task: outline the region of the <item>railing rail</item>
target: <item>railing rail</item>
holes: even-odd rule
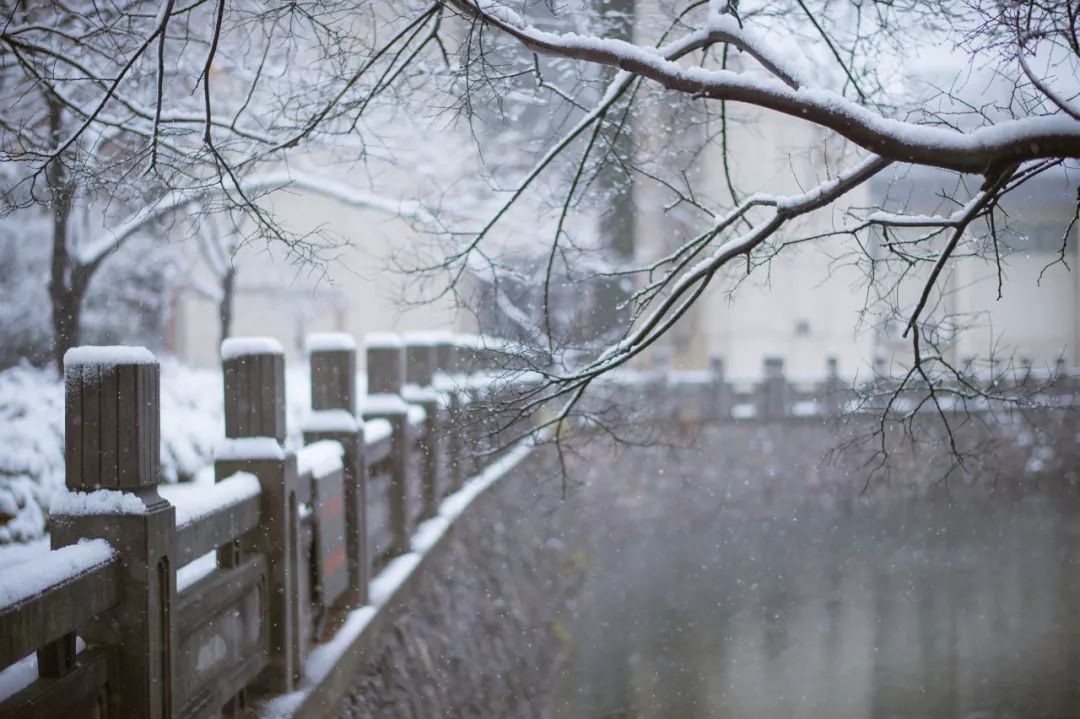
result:
[[[176,543],[176,561],[179,566],[183,566],[210,552],[238,539],[259,525],[261,517],[260,502],[261,488],[256,477],[248,473],[239,473],[208,487],[200,486],[184,496],[172,493],[166,495],[177,507]]]
[[[53,550],[48,555],[34,560],[34,577],[28,578],[15,568],[0,572],[0,586],[5,594],[0,609],[0,667],[12,664],[28,654],[75,631],[85,623],[118,603],[117,580],[120,565],[112,548],[102,540]]]

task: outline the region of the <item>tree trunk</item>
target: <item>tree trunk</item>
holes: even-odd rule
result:
[[[599,172],[595,184],[609,195],[609,208],[598,228],[601,246],[608,251],[610,259],[618,265],[630,263],[634,259],[635,239],[634,176],[617,162],[613,161]],[[580,325],[584,332],[576,339],[584,341],[616,331],[629,321],[630,307],[619,308],[633,291],[622,278],[596,278],[589,321]],[[600,12],[611,17],[614,25],[609,32],[611,37],[629,42],[633,41],[633,33],[636,22],[636,0],[597,0],[595,7]],[[614,143],[612,150],[616,156],[632,159],[634,151],[632,134],[634,121],[629,117]],[[614,75],[613,71],[608,74],[609,79]]]
[[[66,351],[80,344],[80,326],[82,303],[83,298],[64,288],[57,291],[52,283],[50,283],[50,297],[52,306],[54,335],[53,342],[53,357],[59,370],[63,370],[63,358]]]
[[[85,283],[74,281],[79,273],[75,272],[74,260],[69,251],[68,234],[73,188],[61,158],[50,161],[45,170],[46,183],[50,191],[50,208],[52,216],[52,252],[49,291],[52,315],[53,335],[53,357],[59,370],[63,371],[63,356],[67,350],[80,344],[80,319]],[[50,135],[57,146],[62,140],[62,107],[55,97],[50,94],[47,98]]]
[[[226,270],[222,278],[222,291],[219,306],[220,332],[220,339],[222,342],[231,335],[231,328],[233,313],[233,307],[234,291],[236,271],[235,267],[229,266]]]

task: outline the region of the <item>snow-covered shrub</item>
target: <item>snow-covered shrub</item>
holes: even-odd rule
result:
[[[64,396],[62,382],[54,370],[36,368],[23,364],[0,372],[0,544],[28,541],[46,532],[48,502],[56,490],[64,485]],[[161,402],[161,481],[169,483],[191,479],[197,471],[212,462],[214,448],[224,432],[222,413],[222,382],[220,370],[194,369],[169,360],[162,363]]]
[[[25,363],[0,371],[0,544],[30,541],[47,532],[47,508],[54,493],[64,485],[64,393],[61,379],[54,370],[37,368]],[[212,464],[214,449],[224,435],[222,374],[219,368],[193,368],[165,358],[161,365],[161,482],[166,483],[190,481],[198,471]],[[295,430],[309,407],[308,375],[306,365],[294,365],[286,373],[288,426]],[[298,446],[299,437],[291,437],[289,446]]]
[[[64,397],[63,388],[55,372],[22,364],[0,372],[0,544],[27,541],[41,535],[45,527],[45,509],[54,490],[63,484],[64,469],[63,430]]]
[[[17,219],[10,216],[0,219],[0,297],[0,367],[14,366],[26,358],[38,365],[48,362],[52,328],[50,324],[51,313],[43,310],[49,307],[48,291],[50,246],[43,236],[46,224],[44,213],[23,212]]]
[[[223,403],[223,383],[221,371],[217,369],[192,368],[174,361],[164,360],[161,369],[161,482],[168,483],[191,480],[201,468],[212,462],[214,449],[224,434]]]

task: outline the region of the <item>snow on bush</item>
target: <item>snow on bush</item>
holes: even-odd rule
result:
[[[21,365],[0,371],[0,481],[0,544],[30,541],[46,532],[47,508],[54,494],[64,486],[64,396],[62,382],[54,370]],[[212,459],[213,448],[223,433],[221,376],[219,372],[192,369],[173,362],[165,362],[162,367],[161,480],[170,483],[189,479]]]
[[[0,458],[0,544],[27,541],[42,535],[45,525],[45,508],[56,488],[63,484],[64,459],[63,450],[63,419],[64,399],[63,388],[54,372],[21,365],[0,372]]]
[[[55,493],[64,486],[64,394],[61,379],[54,370],[37,368],[24,364],[0,371],[0,544],[29,541],[41,537],[47,530],[47,509]],[[168,483],[190,481],[197,472],[213,462],[214,452],[224,436],[222,374],[217,368],[192,368],[166,358],[161,365],[161,482]],[[309,411],[308,376],[306,366],[296,365],[286,372],[288,427],[300,428],[299,419]],[[294,447],[299,444],[299,437],[290,437],[288,445]]]
[[[164,361],[162,365],[161,394],[161,481],[167,483],[191,480],[200,469],[213,461],[213,453],[224,434],[222,374],[218,369],[194,369],[173,361]]]

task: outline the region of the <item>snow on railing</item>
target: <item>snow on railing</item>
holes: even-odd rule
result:
[[[107,564],[116,557],[116,552],[105,540],[91,539],[50,551],[46,554],[0,572],[0,614],[9,612],[16,606],[36,596],[42,595],[55,586],[72,580]]]
[[[238,472],[223,480],[209,485],[182,484],[165,486],[159,491],[176,509],[175,521],[177,529],[198,523],[215,514],[226,511],[246,501],[258,498],[261,493],[261,487],[256,476],[246,472]]]
[[[305,446],[296,452],[297,472],[302,475],[310,475],[316,477],[322,477],[343,468],[343,449],[340,443],[330,440],[320,440]]]

